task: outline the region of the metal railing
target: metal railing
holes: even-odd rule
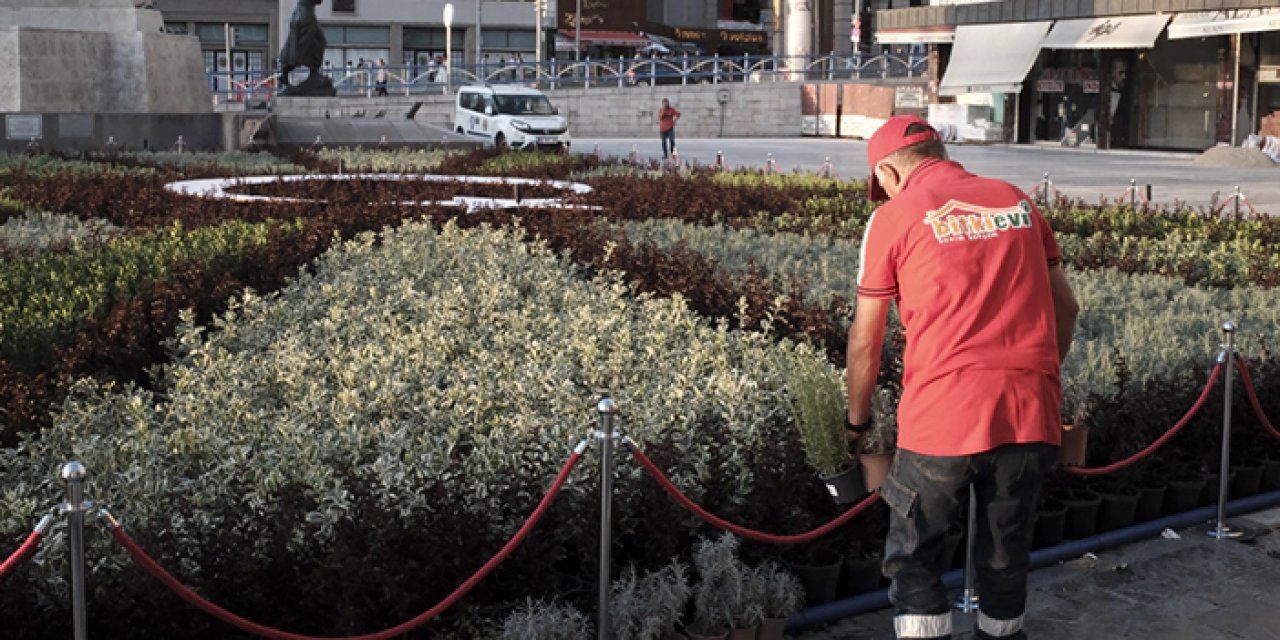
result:
[[[855,80],[923,77],[927,67],[927,58],[835,53],[813,56],[696,56],[585,58],[580,61],[551,59],[543,62],[496,62],[448,67],[436,64],[387,66],[385,87],[378,82],[379,69],[370,67],[323,68],[339,95],[373,97],[385,90],[387,95],[409,95],[448,92],[449,87],[475,83],[516,83],[549,90],[561,88],[597,88],[728,83]],[[265,69],[244,73],[208,72],[209,84],[215,103],[261,103],[270,100],[278,90],[276,74]],[[297,70],[290,76],[293,83],[304,80],[307,70]]]

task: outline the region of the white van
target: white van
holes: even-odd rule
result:
[[[541,91],[517,85],[475,85],[458,88],[454,120],[455,131],[466,136],[483,139],[500,148],[520,148],[568,149],[570,142],[567,122]]]

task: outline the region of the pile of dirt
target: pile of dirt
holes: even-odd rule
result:
[[[1241,168],[1269,168],[1277,166],[1262,150],[1228,146],[1223,145],[1210,148],[1194,160],[1195,166],[1212,167]]]

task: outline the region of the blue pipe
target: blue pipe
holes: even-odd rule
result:
[[[1216,515],[1216,506],[1206,506],[1177,514],[1088,537],[1063,543],[1057,546],[1033,551],[1030,558],[1031,569],[1041,568],[1094,551],[1100,550],[1155,536],[1167,528],[1178,529],[1212,520]],[[823,624],[889,607],[888,589],[882,589],[842,600],[810,608],[788,617],[786,632],[796,632],[806,627]],[[1241,498],[1227,503],[1226,510],[1228,515],[1256,511],[1280,505],[1280,491]],[[952,589],[961,586],[964,580],[963,570],[957,569],[946,572],[942,578],[945,588]]]

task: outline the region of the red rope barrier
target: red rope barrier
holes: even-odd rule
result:
[[[636,459],[661,486],[680,504],[695,515],[710,524],[744,538],[766,543],[783,545],[809,542],[830,532],[844,524],[876,502],[879,498],[878,493],[872,493],[844,513],[828,523],[808,532],[794,535],[779,535],[760,532],[731,523],[703,509],[679,490],[647,456],[636,447],[631,447],[632,454]]]
[[[0,566],[0,579],[4,576],[17,565],[28,557],[35,549],[38,545],[43,533],[39,531],[32,531],[20,547],[9,556]]]
[[[543,516],[563,486],[570,472],[582,455],[576,450],[567,461],[547,493],[520,529],[500,551],[442,601],[424,613],[395,627],[376,633],[339,639],[309,636],[282,631],[258,624],[236,615],[201,597],[180,582],[151,558],[126,534],[121,526],[112,519],[104,518],[113,536],[130,554],[140,566],[180,597],[211,616],[251,634],[278,640],[388,640],[407,633],[443,613],[469,592],[513,552]]]
[[[1222,369],[1222,364],[1218,363],[1213,369],[1208,382],[1196,402],[1186,415],[1181,419],[1167,432],[1150,445],[1127,458],[1103,467],[1088,468],[1069,466],[1063,466],[1064,471],[1071,474],[1082,476],[1094,476],[1105,475],[1125,468],[1135,463],[1154,452],[1185,427],[1204,405]]]
[[[1280,439],[1280,431],[1270,421],[1266,415],[1262,407],[1247,366],[1241,359],[1235,358],[1236,365],[1254,411],[1256,415],[1266,430],[1268,430],[1273,437]]]

